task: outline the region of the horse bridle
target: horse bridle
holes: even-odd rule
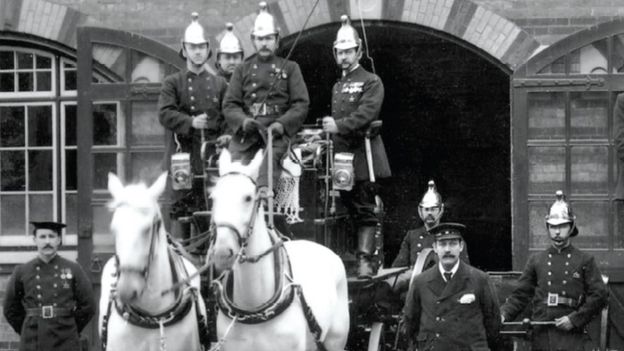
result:
[[[121,266],[119,262],[119,258],[117,254],[115,254],[115,263],[117,270],[117,274],[125,273],[136,274],[140,276],[147,282],[149,275],[149,269],[153,260],[154,254],[154,249],[155,243],[159,229],[162,224],[162,220],[160,216],[157,215],[154,219],[150,228],[150,243],[148,257],[147,261],[143,268],[141,269],[133,267],[127,267]]]
[[[249,237],[252,235],[259,207],[261,203],[262,199],[259,195],[260,191],[256,191],[256,196],[249,221],[244,233],[241,233],[233,224],[225,222],[215,222],[213,216],[211,230],[213,230],[213,245],[216,238],[216,230],[219,228],[227,228],[234,232],[237,236],[240,249],[237,255],[239,263],[249,262],[254,263],[275,250],[284,243],[280,240],[277,242],[267,250],[255,256],[250,257],[246,256],[245,251]],[[222,175],[221,178],[232,175],[240,175],[250,180],[254,186],[257,186],[256,181],[247,174],[240,172],[229,172]]]

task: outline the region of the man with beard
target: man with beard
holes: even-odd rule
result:
[[[369,278],[376,274],[377,268],[372,256],[375,250],[375,236],[380,220],[376,212],[377,203],[376,198],[378,191],[376,183],[370,181],[368,167],[373,167],[375,179],[390,177],[391,173],[383,143],[379,134],[370,136],[372,165],[368,165],[365,144],[368,129],[373,121],[378,120],[384,97],[384,87],[382,81],[376,74],[366,71],[359,63],[362,56],[362,46],[357,31],[351,26],[347,16],[343,14],[341,27],[338,31],[333,47],[334,56],[343,76],[334,86],[332,92],[332,116],[323,117],[322,126],[324,131],[331,134],[335,153],[352,153],[355,183],[351,190],[340,190],[340,197],[347,208],[357,230],[358,244],[356,255],[358,263],[357,274],[359,278]]]
[[[234,134],[229,145],[229,150],[233,158],[249,162],[260,148],[266,148],[266,130],[271,128],[273,139],[272,147],[273,159],[273,184],[277,184],[281,170],[281,161],[288,149],[289,141],[300,129],[307,115],[309,103],[308,91],[299,67],[297,63],[276,56],[275,52],[279,46],[279,30],[272,15],[268,13],[267,4],[261,1],[260,11],[254,23],[251,35],[256,54],[237,67],[232,75],[225,99],[223,111],[226,121]],[[257,184],[262,196],[274,196],[268,193],[268,157],[265,157],[260,169]]]
[[[552,350],[581,351],[594,349],[585,327],[596,314],[606,305],[608,294],[606,285],[603,281],[600,271],[593,257],[580,251],[571,244],[571,237],[578,235],[578,229],[575,224],[575,216],[563,193],[560,189],[556,194],[556,200],[546,217],[546,226],[552,245],[542,252],[534,254],[530,257],[515,289],[501,308],[501,321],[511,321],[517,316],[532,302],[532,320],[554,322],[554,326],[536,326],[531,334],[532,342],[532,350]]]
[[[421,254],[426,256],[421,258],[424,265],[420,267],[422,272],[430,267],[434,260],[429,261],[427,255],[432,254],[434,238],[429,232],[430,228],[438,224],[444,212],[444,206],[441,196],[438,192],[434,180],[428,181],[428,189],[423,196],[418,208],[418,212],[419,216],[423,222],[423,225],[415,229],[409,230],[402,241],[399,253],[393,262],[391,267],[403,267],[407,266],[411,268],[397,277],[396,282],[392,279],[388,282],[393,285],[395,292],[402,293],[406,292],[411,278],[414,266]],[[460,258],[466,263],[470,264],[466,245],[464,241],[464,250],[461,251]]]
[[[435,238],[433,248],[439,259],[437,264],[416,277],[409,289],[404,310],[407,335],[419,350],[489,350],[494,344],[500,328],[499,306],[497,297],[487,274],[460,260],[460,254],[464,249],[462,233],[465,229],[463,225],[455,223],[441,223],[428,230]]]
[[[95,303],[90,280],[79,264],[59,256],[57,252],[61,242],[61,233],[66,224],[52,222],[31,222],[34,226],[33,239],[37,249],[37,258],[16,267],[7,284],[4,306],[4,315],[11,326],[21,337],[19,350],[56,351],[71,351],[80,350],[79,334],[95,314]]]
[[[205,65],[211,54],[209,42],[205,36],[203,27],[198,23],[198,13],[192,13],[192,22],[185,30],[180,55],[186,59],[186,70],[167,76],[163,82],[158,102],[160,123],[165,127],[167,136],[166,154],[163,161],[164,169],[171,171],[171,178],[168,182],[168,192],[174,203],[171,215],[174,220],[171,231],[184,238],[190,234],[189,228],[178,223],[175,219],[185,216],[190,216],[193,212],[206,209],[204,194],[204,180],[200,177],[194,177],[205,174],[201,156],[202,141],[216,141],[216,146],[225,145],[230,137],[225,134],[226,125],[221,112],[221,104],[227,88],[227,82],[221,77],[213,75],[205,69]],[[174,164],[175,169],[171,169],[173,155],[184,157],[184,162],[176,160]],[[207,150],[208,155],[216,150]],[[190,157],[190,166],[187,162]]]
[[[234,28],[232,23],[226,23],[226,32],[220,41],[216,56],[216,65],[219,76],[223,77],[229,82],[234,71],[243,61],[244,53],[242,46],[239,39],[234,33]]]

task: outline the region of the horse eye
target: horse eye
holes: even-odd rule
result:
[[[244,201],[246,202],[250,202],[252,201],[252,197],[251,195],[247,195],[246,197],[245,195]]]

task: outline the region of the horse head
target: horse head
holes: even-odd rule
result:
[[[129,303],[140,297],[146,289],[149,276],[150,266],[155,257],[166,244],[166,239],[162,225],[162,218],[157,200],[165,189],[167,173],[163,173],[149,188],[144,183],[124,186],[116,175],[109,173],[108,178],[108,189],[113,198],[109,206],[114,211],[110,227],[115,239],[115,244],[118,280],[117,285],[117,293],[122,302]]]
[[[231,269],[238,253],[251,234],[250,229],[253,225],[255,215],[259,209],[259,201],[256,189],[256,182],[263,156],[262,149],[258,151],[253,159],[246,166],[240,161],[232,161],[231,155],[227,150],[223,150],[219,159],[219,177],[211,191],[211,198],[213,203],[212,212],[212,219],[216,228],[214,242],[211,249],[216,268],[220,271]]]

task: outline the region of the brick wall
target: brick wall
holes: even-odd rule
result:
[[[160,0],[52,0],[50,2],[65,5],[88,14],[107,26],[140,33],[175,47],[178,45],[180,35],[190,19],[190,13],[196,11],[200,13],[201,21],[209,32],[215,35],[222,30],[226,21],[235,22],[256,11],[259,0],[191,0],[180,2]],[[543,44],[548,45],[570,34],[596,24],[624,15],[624,0],[471,0],[476,4],[491,10],[516,23]],[[336,3],[350,2],[345,0],[330,0]],[[412,0],[393,0],[398,3]],[[277,0],[268,0],[269,4]]]
[[[0,351],[17,350],[19,345],[19,337],[13,330],[9,325],[4,317],[3,310],[2,306],[4,301],[7,281],[8,281],[9,277],[8,275],[0,275],[0,315],[2,315],[0,318]]]

